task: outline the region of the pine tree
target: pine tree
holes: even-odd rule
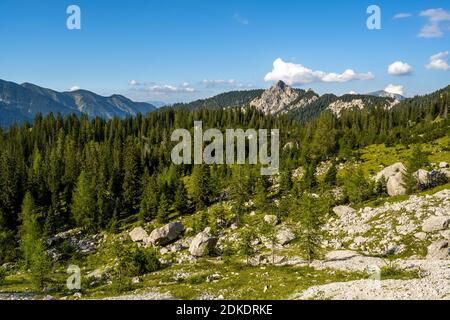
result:
[[[166,223],[168,220],[170,207],[169,204],[167,197],[165,193],[163,193],[160,198],[157,214],[157,219],[159,223]]]
[[[344,191],[346,195],[350,202],[355,203],[360,203],[369,198],[370,194],[370,185],[365,177],[364,173],[361,168],[356,169],[352,167],[348,170],[344,180]]]
[[[140,221],[144,222],[146,221],[150,221],[156,217],[158,213],[159,199],[159,190],[156,181],[154,177],[149,177],[143,180],[147,182],[146,183],[140,205],[140,209],[139,213]]]
[[[86,229],[91,232],[95,231],[96,224],[95,223],[97,205],[96,204],[95,194],[93,184],[91,180],[85,171],[82,171],[79,177],[75,188],[73,197],[73,201],[71,209],[73,216],[78,226]]]
[[[34,201],[30,193],[27,193],[25,197],[22,209],[21,216],[22,223],[20,233],[21,238],[20,243],[25,271],[26,270],[30,269],[31,273],[32,282],[36,290],[42,290],[47,280],[51,265],[50,259],[47,254],[41,236],[37,219],[38,217],[34,203]]]
[[[331,166],[327,172],[324,179],[324,183],[328,186],[331,187],[335,185],[336,185],[337,179],[337,169],[336,164],[334,161]]]
[[[298,200],[294,201],[292,211],[300,223],[300,238],[307,258],[310,262],[318,256],[318,251],[320,244],[320,230],[321,220],[328,211],[329,209],[329,203],[327,199],[324,195],[317,197],[305,192]]]
[[[408,158],[408,162],[406,167],[406,171],[403,174],[403,186],[405,187],[407,194],[411,194],[415,192],[418,188],[419,184],[415,175],[416,172],[420,169],[428,166],[429,162],[427,154],[423,151],[419,144],[413,147],[412,155]]]
[[[239,250],[241,253],[246,259],[246,263],[248,264],[250,263],[250,259],[254,256],[256,252],[255,248],[253,244],[255,237],[254,233],[250,230],[246,228],[244,228],[241,233],[240,236],[239,246]]]
[[[181,178],[178,182],[175,192],[174,201],[174,207],[177,212],[182,215],[187,213],[189,207],[188,202],[188,198],[187,191]]]
[[[140,154],[132,139],[128,139],[127,144],[125,149],[124,160],[124,169],[123,192],[123,209],[125,217],[138,213],[140,208],[141,198],[142,193],[141,176],[141,165]]]
[[[208,206],[210,202],[211,198],[210,180],[209,168],[204,165],[195,165],[193,171],[192,176],[193,190],[192,195],[195,206],[197,210],[202,210]]]

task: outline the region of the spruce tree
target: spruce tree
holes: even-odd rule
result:
[[[23,262],[25,270],[30,270],[32,282],[36,290],[42,290],[49,277],[49,274],[51,266],[51,262],[44,247],[38,222],[38,215],[35,208],[34,201],[30,193],[27,193],[22,207],[21,218],[22,223],[20,231],[20,245],[22,253]]]
[[[95,231],[96,226],[95,222],[97,206],[95,196],[95,190],[93,186],[93,183],[85,171],[82,171],[78,179],[74,192],[73,198],[73,202],[71,208],[72,213],[75,220],[78,226],[84,228],[88,231],[91,232]]]

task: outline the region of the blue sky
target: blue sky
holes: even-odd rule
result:
[[[363,93],[389,88],[409,96],[430,92],[450,84],[450,55],[450,4],[448,0],[413,1],[409,0],[339,0],[293,1],[235,0],[181,0],[163,1],[141,0],[116,1],[96,0],[46,1],[0,0],[0,78],[20,83],[29,82],[62,91],[78,87],[105,95],[120,93],[140,101],[161,100],[167,102],[186,101],[209,96],[225,91],[269,87],[276,79],[282,79],[297,87],[311,88],[320,93],[330,92],[342,94],[352,91]],[[369,30],[366,26],[367,6],[377,4],[381,10],[381,30]],[[66,8],[73,3],[81,8],[81,30],[68,30]],[[399,61],[392,69],[392,74],[388,74],[388,66]],[[354,71],[344,73],[348,68]]]

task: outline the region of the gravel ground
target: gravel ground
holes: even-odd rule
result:
[[[409,280],[385,280],[377,281],[368,279],[346,282],[334,283],[312,287],[295,296],[294,299],[322,299],[345,300],[450,300],[450,261],[438,261],[420,260],[404,261],[398,260],[397,265],[404,270],[411,269],[421,269],[422,278]]]

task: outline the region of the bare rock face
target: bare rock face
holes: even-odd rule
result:
[[[442,241],[437,241],[433,243],[428,247],[428,251],[427,258],[429,260],[443,260],[450,259],[450,249],[449,242],[446,240],[440,240]]]
[[[422,225],[422,230],[425,232],[432,232],[437,231],[444,230],[448,228],[450,224],[450,216],[434,216],[425,220]]]
[[[364,102],[360,99],[354,99],[350,101],[349,102],[340,100],[338,100],[330,104],[327,109],[331,110],[331,112],[332,112],[338,116],[345,110],[355,109],[356,108],[360,110],[361,110],[365,108]]]
[[[151,232],[150,236],[144,239],[145,244],[151,244],[157,246],[163,246],[172,242],[178,238],[184,231],[184,225],[180,222],[172,222],[160,228],[156,229]]]
[[[281,112],[284,108],[292,103],[299,97],[299,93],[292,88],[288,86],[280,80],[277,84],[264,92],[261,97],[254,100],[249,104],[259,110],[268,115],[271,114],[275,114]]]
[[[211,235],[208,228],[196,235],[193,239],[190,245],[189,250],[190,254],[195,257],[201,257],[206,255],[214,250],[218,241],[218,238]]]
[[[148,235],[146,231],[141,227],[137,227],[130,231],[129,234],[130,237],[133,242],[137,242],[144,241],[144,239],[148,237]]]
[[[286,84],[282,81],[279,81],[278,83],[267,90],[260,97],[253,100],[249,105],[261,111],[267,115],[273,115],[304,107],[312,103],[318,99],[318,97],[313,91],[304,91],[296,90]]]

